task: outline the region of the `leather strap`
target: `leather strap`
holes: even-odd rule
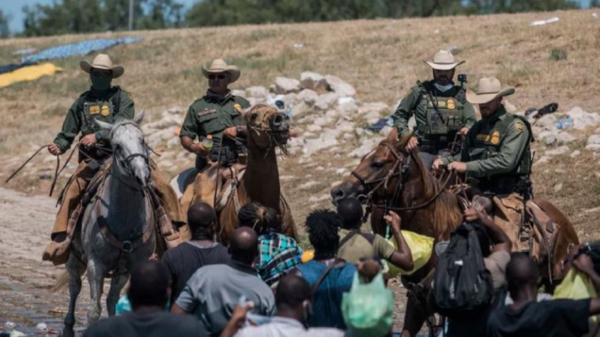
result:
[[[317,279],[316,283],[312,286],[312,290],[313,294],[317,291],[319,287],[322,283],[326,277],[333,268],[335,268],[336,263],[335,262],[332,262],[330,266],[320,275],[319,279]]]
[[[353,229],[349,231],[339,243],[338,247],[340,248],[346,243],[353,237],[357,234],[359,234],[359,230],[355,229]]]

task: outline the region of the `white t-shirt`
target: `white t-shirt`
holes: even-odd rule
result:
[[[239,331],[233,337],[344,337],[344,332],[340,330],[332,328],[312,328],[306,329],[299,321],[289,318],[280,317],[274,316],[269,323],[254,327],[248,327]]]

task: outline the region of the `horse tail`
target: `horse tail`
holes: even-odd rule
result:
[[[68,286],[71,277],[68,271],[64,271],[58,278],[54,285],[50,288],[50,293],[54,294],[60,291]],[[82,268],[79,272],[79,276],[82,277],[87,269]]]

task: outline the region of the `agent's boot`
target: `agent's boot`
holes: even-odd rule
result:
[[[47,246],[43,254],[42,259],[44,261],[51,261],[55,265],[59,265],[64,264],[68,260],[69,252],[70,240],[67,239],[67,232],[56,233],[51,243]]]

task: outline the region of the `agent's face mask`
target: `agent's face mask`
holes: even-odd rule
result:
[[[100,71],[94,70],[93,72],[92,70],[90,77],[92,85],[93,88],[97,90],[106,90],[110,88],[111,87],[112,75],[110,71]]]

